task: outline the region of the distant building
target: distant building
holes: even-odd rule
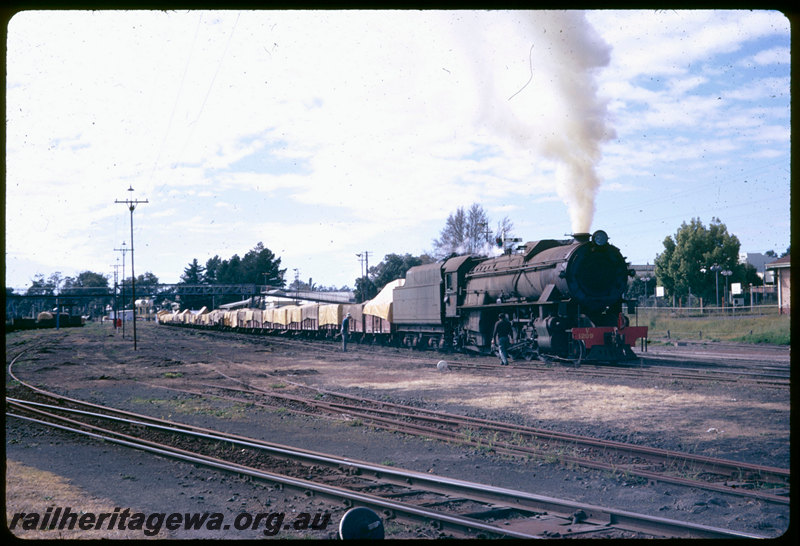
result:
[[[765,269],[768,272],[774,272],[776,285],[778,290],[778,303],[781,314],[790,314],[790,301],[791,297],[790,288],[790,254],[779,259],[766,264]]]
[[[765,267],[767,263],[771,262],[775,258],[759,253],[739,253],[739,263],[744,264],[749,264],[756,268],[756,270],[760,278],[765,279],[766,268]]]
[[[114,309],[109,309],[105,320],[113,321],[116,317],[121,321],[128,322],[132,322],[133,318],[133,309],[115,311]]]
[[[631,265],[631,269],[635,272],[635,278],[642,279],[646,277],[651,279],[655,278],[655,265],[648,264],[644,265]]]

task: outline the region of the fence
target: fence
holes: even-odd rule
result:
[[[725,307],[638,307],[635,313],[630,316],[631,324],[649,327],[649,338],[654,339],[662,338],[672,340],[722,340],[767,343],[788,344],[790,337],[790,317],[785,312],[781,314],[778,305],[768,305]]]
[[[680,318],[725,318],[751,316],[777,316],[781,314],[778,304],[768,304],[766,305],[752,305],[717,307],[712,306],[694,307],[647,307],[637,306],[636,310],[636,314],[640,319],[645,316],[645,320],[651,317],[656,317],[665,318],[669,317]]]

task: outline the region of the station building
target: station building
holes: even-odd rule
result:
[[[775,283],[778,293],[778,304],[780,313],[790,315],[791,286],[790,265],[790,254],[765,265],[765,271],[774,273]]]

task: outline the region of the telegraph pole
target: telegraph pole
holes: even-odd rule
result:
[[[118,329],[117,328],[118,310],[118,300],[117,296],[118,280],[118,275],[120,264],[116,263],[110,266],[114,268],[114,317],[113,322],[114,330]],[[120,260],[117,257],[117,263]]]
[[[123,340],[125,337],[125,321],[124,317],[125,298],[124,284],[125,276],[125,254],[130,250],[125,246],[126,244],[124,240],[121,244],[122,248],[113,250],[122,252],[123,261],[122,266],[122,274],[121,293],[121,297],[123,309],[122,330]],[[119,315],[115,313],[115,323],[118,318],[119,320]]]
[[[131,243],[130,247],[131,255],[132,287],[133,317],[133,330],[134,350],[137,350],[136,321],[135,286],[134,257],[133,222],[133,213],[137,205],[143,203],[148,203],[148,200],[138,200],[133,198],[133,190],[132,186],[129,186],[130,197],[125,200],[115,200],[115,203],[127,204],[130,212],[130,231]]]
[[[362,267],[362,284],[361,299],[363,303],[365,296],[365,291],[367,287],[367,280],[369,271],[368,260],[369,254],[372,252],[368,251],[364,251],[363,253],[357,253],[356,255],[361,263]]]

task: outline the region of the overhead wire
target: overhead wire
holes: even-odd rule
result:
[[[183,144],[178,154],[178,158],[182,155],[194,134],[197,124],[205,109],[205,107],[226,56],[242,12],[237,12],[237,16],[231,29],[223,52],[219,59],[214,73],[205,94],[199,110],[193,121],[189,124],[190,128],[189,133],[184,140]],[[166,181],[160,188],[160,191],[166,185]],[[183,80],[180,86],[183,87]],[[187,67],[188,69],[188,60]],[[177,106],[177,97],[176,104]]]
[[[155,171],[159,164],[168,137],[170,133],[174,117],[182,92],[188,71],[194,52],[196,43],[203,17],[202,11],[200,14],[190,50],[185,65],[180,84],[174,100],[172,109],[166,130],[161,143],[159,147],[158,154],[151,170],[151,179],[153,178]],[[160,192],[167,183],[165,181],[159,189]]]

